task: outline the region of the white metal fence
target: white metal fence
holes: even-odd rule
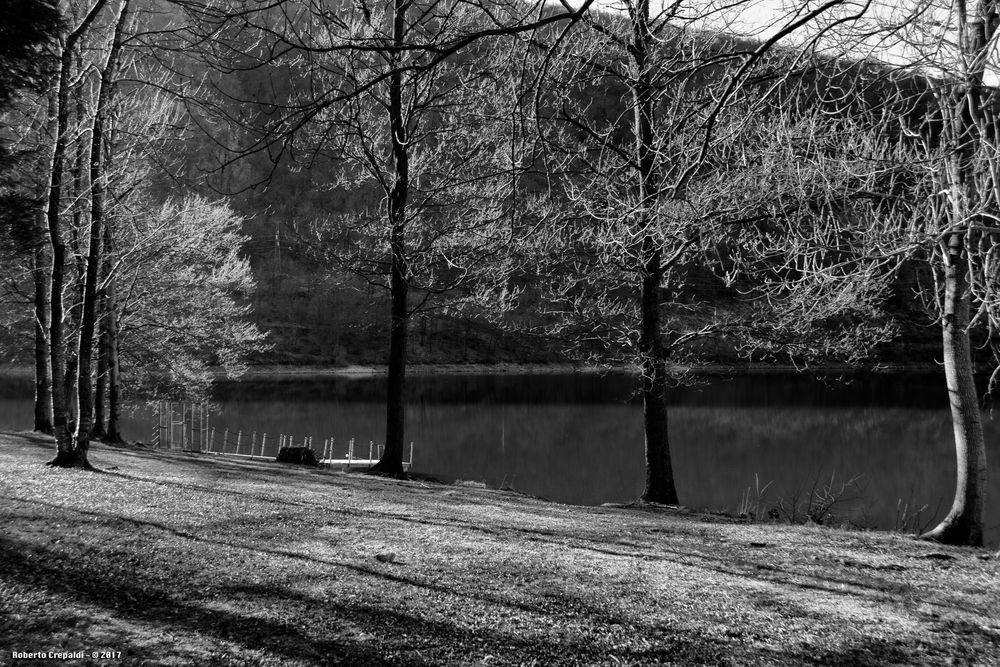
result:
[[[338,448],[336,439],[332,437],[324,439],[321,452],[315,449],[313,436],[297,438],[290,434],[280,433],[276,435],[263,432],[225,429],[219,434],[210,422],[210,409],[207,403],[197,403],[160,401],[157,406],[157,423],[152,432],[152,443],[156,447],[211,454],[250,458],[275,458],[283,447],[303,447],[312,449],[321,465],[329,467],[362,467],[374,465],[382,456],[384,445],[369,441],[367,452],[351,438]],[[409,448],[409,460],[403,462],[404,468],[411,468],[413,459],[413,442]]]

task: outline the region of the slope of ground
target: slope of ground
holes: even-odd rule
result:
[[[572,507],[484,489],[385,480],[359,475],[161,452],[96,447],[91,458],[103,473],[48,469],[43,464],[52,454],[47,439],[6,433],[0,443],[0,664],[19,663],[13,652],[83,651],[82,664],[168,665],[559,664],[1000,664],[1000,593],[997,560],[985,551],[944,548],[895,534],[850,532],[822,528],[746,524],[680,510]],[[121,653],[111,660],[90,656],[101,649]]]

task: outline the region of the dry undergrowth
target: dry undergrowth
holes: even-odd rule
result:
[[[406,482],[199,456],[96,447],[90,458],[104,473],[58,470],[41,465],[52,455],[49,443],[33,435],[0,435],[0,664],[12,662],[12,651],[121,651],[121,660],[84,663],[281,665],[378,664],[878,664],[1000,664],[1000,599],[996,560],[984,551],[943,548],[894,534],[850,532],[821,528],[742,524],[673,510],[570,507],[484,489]]]

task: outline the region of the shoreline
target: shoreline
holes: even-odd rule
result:
[[[939,363],[869,364],[854,366],[843,364],[829,364],[801,368],[791,364],[708,364],[701,366],[674,365],[670,367],[671,376],[714,377],[760,375],[803,375],[824,376],[837,375],[850,376],[907,374],[924,375],[945,372]],[[502,363],[498,364],[411,364],[406,367],[407,376],[421,377],[434,376],[505,375],[509,376],[564,375],[599,376],[604,375],[639,375],[639,369],[634,366],[586,366],[578,364],[526,364]],[[244,374],[230,379],[222,369],[213,369],[215,381],[225,383],[254,382],[270,380],[385,377],[387,366],[372,364],[353,364],[345,366],[335,366],[274,364],[248,367]],[[34,378],[34,368],[28,365],[14,364],[1,364],[0,377],[30,380]],[[988,373],[988,369],[977,369],[976,375]]]
[[[921,362],[917,363],[868,364],[855,366],[843,364],[819,365],[801,368],[791,364],[744,364],[740,365],[710,364],[699,366],[673,365],[669,371],[676,376],[687,374],[707,377],[782,374],[822,375],[918,374],[943,373],[941,364]],[[411,376],[460,375],[598,375],[637,375],[639,371],[636,366],[589,366],[569,363],[553,364],[518,364],[514,363],[478,364],[410,364],[405,371]],[[299,365],[274,364],[270,365],[250,366],[243,375],[229,380],[220,368],[213,371],[216,380],[226,382],[254,381],[285,378],[358,378],[384,376],[387,371],[387,366],[359,364],[343,366]],[[33,378],[34,370],[30,365],[6,364],[0,366],[0,377],[17,378]],[[989,372],[980,368],[976,374]]]
[[[688,374],[695,376],[730,376],[784,374],[825,375],[912,374],[944,373],[942,366],[934,363],[915,363],[911,364],[828,365],[814,366],[804,369],[788,364],[767,364],[683,366],[679,365],[671,367],[671,373],[678,376]],[[407,375],[420,376],[449,375],[508,375],[512,376],[551,375],[638,375],[638,368],[634,366],[590,366],[571,364],[503,364],[415,364],[407,366]],[[343,377],[347,378],[384,376],[388,369],[383,365],[352,365],[340,367],[268,365],[250,367],[244,375],[231,381],[258,380],[293,377],[305,378]],[[220,371],[216,379],[226,380]]]

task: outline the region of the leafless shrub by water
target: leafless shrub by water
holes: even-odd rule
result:
[[[905,502],[901,497],[897,501],[896,513],[892,531],[920,535],[928,531],[934,524],[935,519],[939,514],[941,502],[940,498],[934,509],[928,513],[929,504],[925,503],[917,507],[911,495]]]
[[[737,509],[737,515],[742,518],[745,518],[753,522],[759,521],[766,517],[768,509],[767,504],[763,499],[764,495],[769,487],[773,484],[773,479],[762,486],[761,487],[759,475],[755,473],[754,478],[754,484],[746,488],[742,494]]]
[[[775,481],[771,480],[761,487],[759,475],[755,474],[754,483],[745,489],[737,506],[737,515],[754,522],[769,520],[794,524],[813,523],[819,525],[827,525],[846,522],[850,516],[847,506],[864,498],[864,489],[859,485],[864,475],[856,474],[845,481],[837,482],[835,470],[825,482],[818,472],[809,486],[798,486],[788,497],[780,496],[771,501],[765,499],[765,495]]]

